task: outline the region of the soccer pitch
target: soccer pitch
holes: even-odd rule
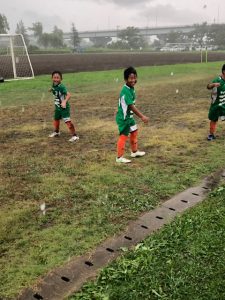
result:
[[[107,237],[119,232],[127,223],[142,212],[149,210],[172,195],[196,183],[205,175],[223,166],[225,162],[224,149],[224,139],[225,131],[222,121],[218,126],[218,139],[210,144],[206,139],[209,124],[207,117],[209,102],[209,93],[206,89],[206,84],[220,72],[222,62],[215,63],[175,65],[155,67],[138,67],[137,106],[151,119],[147,127],[139,122],[139,147],[148,153],[144,158],[136,159],[128,167],[115,164],[117,132],[114,115],[117,105],[119,92],[123,84],[122,70],[65,74],[63,82],[71,93],[72,119],[76,126],[81,141],[73,145],[68,142],[69,136],[65,124],[61,124],[61,137],[52,140],[47,137],[52,130],[53,102],[51,94],[47,92],[51,84],[50,76],[39,76],[35,80],[0,83],[1,123],[0,132],[1,152],[1,210],[0,223],[1,254],[0,298],[13,298],[24,288],[34,284],[38,277],[75,256],[87,252]],[[39,207],[46,203],[46,211],[45,216]]]

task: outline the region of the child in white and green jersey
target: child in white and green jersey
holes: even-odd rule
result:
[[[225,117],[225,63],[222,67],[222,73],[221,75],[216,77],[212,82],[207,85],[207,89],[212,89],[211,98],[212,101],[209,110],[208,117],[210,121],[210,131],[207,139],[210,141],[214,140],[216,138],[215,134],[217,122],[220,117],[223,121]]]
[[[71,96],[64,85],[62,83],[62,73],[59,71],[54,71],[52,74],[52,83],[53,81],[52,87],[50,90],[53,94],[55,98],[54,100],[55,102],[54,123],[53,121],[54,128],[54,132],[49,135],[49,137],[56,137],[60,135],[59,128],[60,124],[60,120],[63,119],[69,130],[72,135],[72,136],[69,140],[70,142],[74,142],[78,140],[79,140],[79,138],[76,133],[75,128],[70,118],[70,106],[69,102],[68,102]]]
[[[125,150],[125,145],[129,135],[130,135],[131,157],[140,157],[145,155],[145,152],[141,151],[138,151],[137,142],[137,136],[138,130],[137,125],[132,115],[135,114],[145,123],[149,122],[149,118],[143,115],[135,106],[136,95],[134,87],[137,82],[137,71],[132,67],[128,67],[124,72],[124,76],[125,84],[122,89],[120,95],[117,114],[116,115],[116,120],[118,127],[120,135],[117,144],[117,155],[116,162],[121,163],[129,163],[132,161],[123,157]]]

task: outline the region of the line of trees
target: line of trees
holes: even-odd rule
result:
[[[155,48],[159,48],[168,43],[190,43],[197,44],[201,46],[208,45],[215,45],[220,49],[225,49],[225,24],[211,24],[203,23],[203,24],[194,24],[194,30],[188,33],[178,32],[180,31],[171,31],[170,33],[158,36],[153,45]],[[55,25],[51,33],[44,32],[42,22],[34,22],[30,28],[26,28],[22,20],[20,20],[17,24],[15,32],[23,35],[27,45],[30,43],[29,38],[28,31],[32,33],[36,40],[38,46],[46,48],[61,48],[69,46],[64,44],[63,31]],[[113,41],[111,37],[94,37],[90,39],[94,46],[95,47],[106,47],[114,49],[139,49],[147,47],[148,43],[145,37],[141,36],[138,28],[134,27],[127,27],[126,29],[118,31],[117,40]],[[70,33],[70,46],[75,52],[79,47],[80,43],[80,39],[74,23],[72,23]],[[0,13],[0,33],[7,33],[10,29],[8,21],[5,15]]]
[[[43,26],[41,22],[37,22],[33,23],[31,27],[26,28],[22,20],[21,20],[17,23],[15,33],[18,34],[22,34],[24,37],[26,43],[29,47],[30,41],[28,31],[32,32],[33,35],[36,40],[37,45],[46,48],[61,48],[66,47],[68,46],[64,44],[63,34],[63,30],[62,30],[56,26],[53,27],[53,32],[49,33],[43,31]],[[70,44],[73,49],[77,49],[79,47],[80,43],[80,39],[77,31],[75,27],[74,23],[72,23],[71,28],[70,40]],[[4,34],[8,33],[10,29],[9,24],[5,15],[1,14],[0,15],[0,34]]]
[[[221,49],[225,49],[225,24],[210,24],[204,23],[202,24],[195,24],[193,31],[186,33],[181,32],[177,31],[172,31],[167,34],[162,35],[158,35],[157,38],[153,44],[153,48],[159,48],[163,46],[167,43],[187,43],[201,46],[214,45]],[[95,47],[106,47],[114,49],[139,49],[147,47],[148,43],[145,37],[141,36],[138,28],[134,27],[127,27],[127,28],[118,32],[117,37],[117,41],[113,42],[111,38],[105,37],[95,37],[91,39]]]
[[[54,48],[60,48],[64,47],[63,35],[63,31],[56,26],[54,26],[53,30],[51,33],[47,33],[43,31],[43,26],[41,22],[37,22],[32,24],[32,27],[29,28],[30,31],[32,31],[33,35],[36,39],[37,40],[37,44],[44,47],[45,48],[51,47]]]
[[[195,24],[194,26],[194,30],[188,33],[178,32],[173,31],[167,34],[159,36],[158,38],[159,39],[154,42],[154,46],[159,47],[167,43],[190,43],[198,45],[202,47],[209,45],[213,45],[218,47],[218,49],[225,49],[225,24],[211,24],[203,23],[201,24]]]

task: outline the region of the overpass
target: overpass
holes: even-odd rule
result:
[[[180,26],[160,27],[154,27],[138,28],[139,30],[139,34],[142,36],[151,36],[156,35],[167,34],[172,31],[176,32],[180,32],[187,33],[192,31],[196,28],[192,25],[189,25],[185,26]],[[101,37],[112,37],[110,38],[116,37],[121,30],[121,29],[116,28],[118,29],[107,30],[87,31],[82,31],[78,32],[80,38],[82,39],[86,38]],[[64,33],[64,39],[70,39],[71,37],[71,33]]]

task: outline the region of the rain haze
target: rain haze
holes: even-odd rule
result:
[[[225,7],[220,0],[212,0],[208,1],[196,0],[187,0],[183,1],[177,0],[121,0],[84,0],[80,1],[74,0],[41,0],[37,1],[31,0],[0,0],[0,13],[7,17],[10,27],[11,34],[15,31],[16,25],[22,19],[25,26],[29,27],[35,22],[42,22],[44,30],[48,32],[52,31],[53,26],[56,25],[64,31],[70,31],[71,23],[74,23],[78,31],[107,29],[122,29],[128,26],[143,27],[147,27],[179,25],[199,24],[205,22],[210,23],[222,23],[225,12]]]

